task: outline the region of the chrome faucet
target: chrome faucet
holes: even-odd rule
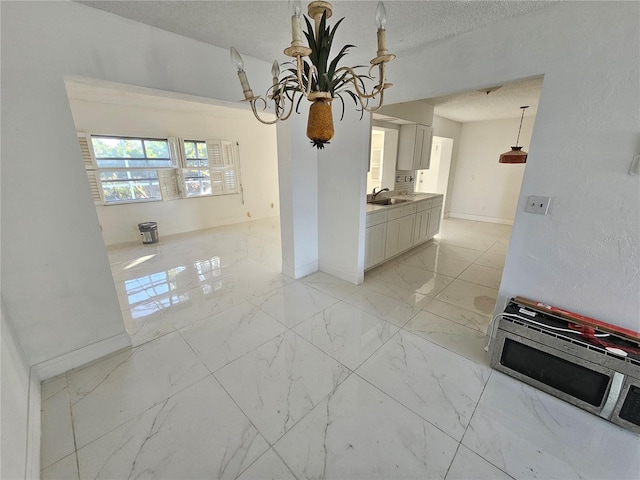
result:
[[[389,188],[385,188],[380,190],[376,192],[376,189],[379,187],[374,187],[372,193],[372,199],[375,199],[377,195],[378,195],[381,193],[386,191],[389,192]]]

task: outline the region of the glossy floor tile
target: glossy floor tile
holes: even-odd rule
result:
[[[79,477],[97,479],[144,478],[172,479],[185,478],[235,478],[270,447],[265,440],[214,378],[209,376],[179,392],[78,450]]]
[[[574,479],[582,478],[599,479],[637,479],[640,471],[640,436],[620,428],[598,417],[527,385],[494,371],[491,376],[463,439],[462,444],[514,478],[529,479],[546,479],[551,478]]]
[[[356,286],[320,271],[297,281],[280,273],[281,260],[278,219],[269,219],[168,237],[153,245],[128,244],[108,249],[116,290],[133,347],[45,382],[42,387],[41,477],[45,479],[146,478],[189,479],[401,479],[638,478],[638,437],[490,369],[484,348],[486,331],[493,314],[511,229],[507,226],[446,218],[436,239],[366,273],[364,284]]]
[[[250,352],[216,372],[216,377],[269,442],[274,443],[349,375],[349,370],[292,331],[287,332]]]
[[[359,375],[455,439],[460,441],[464,433],[490,373],[490,369],[465,359],[407,331],[400,331],[362,365],[357,371]]]
[[[458,443],[437,428],[356,375],[352,375],[306,416],[273,447],[298,478],[351,479],[431,478],[444,478],[455,453]]]

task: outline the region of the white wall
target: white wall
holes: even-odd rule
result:
[[[91,201],[64,82],[64,76],[79,76],[234,102],[242,97],[235,72],[229,67],[228,51],[150,27],[72,2],[46,2],[1,2],[2,84],[2,274],[3,294],[28,365],[46,362],[91,347],[92,355],[76,356],[65,364],[67,368],[109,352],[95,346],[108,345],[110,349],[123,348],[120,340],[127,338],[100,231],[96,210]],[[264,77],[265,86],[253,81],[255,91],[264,91],[270,81],[270,63],[244,58],[249,78]],[[24,179],[28,179],[29,191],[25,192]]]
[[[544,81],[526,168],[517,208],[497,309],[501,310],[508,297],[519,295],[539,300],[625,327],[640,330],[640,177],[627,175],[633,156],[640,151],[638,128],[640,124],[640,51],[640,2],[561,2],[516,19],[508,20],[400,55],[392,65],[408,81],[395,85],[386,97],[391,102],[434,97],[544,74]],[[546,216],[524,213],[527,195],[545,195],[553,198],[551,213]]]
[[[453,148],[453,139],[438,136],[434,136],[432,143],[430,165],[430,169],[420,170],[416,171],[416,183],[415,187],[417,192],[434,193],[444,194],[448,198],[448,187],[451,165],[451,160]]]
[[[366,115],[360,120],[360,114],[353,108],[347,108],[343,120],[339,121],[337,104],[334,108],[335,135],[328,147],[318,154],[318,228],[319,264],[320,270],[358,285],[364,280],[364,257],[366,202],[366,179],[370,150],[370,116]]]
[[[519,118],[463,123],[462,125],[452,192],[450,196],[450,216],[497,223],[513,224],[521,186],[526,164],[500,164],[498,161],[500,154],[510,150],[515,144],[520,122]],[[531,138],[535,117],[524,117],[519,143],[530,155]]]
[[[451,162],[449,178],[447,189],[447,194],[444,199],[443,210],[445,219],[449,215],[451,200],[451,193],[452,193],[457,162],[457,158],[460,140],[462,124],[436,115],[434,115],[433,124],[434,132],[434,136],[449,138],[453,140],[453,149],[451,157]]]
[[[30,381],[30,369],[15,333],[9,315],[2,300],[1,315],[1,408],[1,465],[0,476],[4,479],[30,478],[39,474],[39,440],[40,386],[39,381]]]
[[[286,122],[277,124],[278,160],[278,169],[280,192],[280,213],[283,273],[297,279],[305,276],[318,270],[318,156],[315,150],[310,148],[306,133],[306,121],[308,109],[308,101],[301,104],[300,115],[295,114]]]
[[[172,109],[102,103],[90,101],[71,99],[70,103],[75,124],[79,131],[96,134],[142,136],[166,138],[172,136],[190,139],[224,139],[238,141],[240,145],[240,166],[244,195],[239,194],[121,205],[96,206],[105,244],[109,245],[140,240],[137,224],[146,221],[157,221],[160,236],[202,229],[249,220],[248,213],[255,219],[277,216],[279,212],[279,200],[277,172],[277,151],[275,126],[260,125],[249,111],[212,105],[198,104],[195,111],[189,107],[190,102],[175,101]]]

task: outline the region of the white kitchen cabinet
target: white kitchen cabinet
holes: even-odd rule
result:
[[[413,245],[413,236],[417,206],[417,202],[411,202],[398,208],[390,209],[388,213],[388,226],[386,239],[387,243],[385,250],[385,258],[390,258],[412,247]]]
[[[387,223],[386,241],[385,250],[385,259],[390,258],[412,247],[413,245],[413,232],[415,220],[415,213],[397,219],[391,220]]]
[[[430,210],[432,206],[432,199],[418,201],[416,210],[417,210],[414,228],[413,247],[428,240]]]
[[[421,211],[416,214],[416,217],[414,229],[414,234],[413,245],[417,245],[424,242],[429,239],[429,225],[431,210],[427,209],[428,210]]]
[[[443,197],[441,195],[424,200],[411,201],[404,204],[369,212],[366,217],[365,242],[365,271],[416,246],[431,240],[439,231]]]
[[[385,251],[388,214],[387,209],[367,214],[366,218],[365,241],[365,270],[385,261]]]
[[[439,204],[434,204],[430,211],[430,215],[428,233],[427,239],[431,239],[439,232],[443,205],[441,199]]]
[[[430,159],[433,134],[433,128],[422,124],[410,124],[406,125],[401,125],[399,137],[397,165],[396,169],[409,171],[426,169],[430,169]]]
[[[365,262],[364,266],[365,270],[385,261],[385,252],[387,228],[387,223],[382,224],[369,227],[367,226],[365,236]]]

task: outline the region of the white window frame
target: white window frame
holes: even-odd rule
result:
[[[87,175],[92,199],[96,205],[110,206],[137,203],[142,203],[197,198],[208,196],[233,195],[242,194],[242,188],[238,147],[238,143],[230,140],[210,140],[192,139],[186,140],[177,137],[159,138],[136,137],[121,135],[101,135],[78,132],[78,138]],[[92,137],[109,137],[127,139],[152,140],[166,140],[168,144],[171,162],[171,167],[116,167],[100,168],[93,148]],[[151,198],[129,199],[121,201],[106,201],[100,173],[116,171],[136,171],[156,171],[160,189],[160,198]],[[185,176],[186,171],[195,169],[208,170],[211,183],[211,193],[201,193],[197,195],[187,195],[187,182],[190,177]],[[201,143],[205,143],[207,151],[208,167],[188,167],[184,145],[185,141]]]
[[[180,179],[184,198],[194,198],[206,196],[210,196],[214,195],[211,174],[211,170],[210,153],[207,147],[207,143],[205,140],[185,139],[180,139],[180,144],[182,147],[182,155],[181,175]],[[198,149],[198,144],[204,145],[207,157],[203,159],[199,158],[191,158],[187,156],[186,143],[193,143],[197,153]],[[188,182],[194,179],[199,179],[200,187],[200,193],[189,194]],[[206,160],[206,166],[189,166],[188,163],[191,160]],[[210,186],[209,191],[202,191],[203,179],[208,176]],[[188,175],[192,171],[200,171],[200,176]]]
[[[142,203],[163,201],[162,191],[159,173],[162,169],[154,168],[105,168],[103,169],[99,169],[96,173],[98,183],[105,205],[117,205],[135,203]],[[143,182],[148,181],[153,181],[157,182],[159,195],[158,197],[142,198],[135,198],[120,200],[107,200],[107,194],[105,190],[104,184],[112,182],[125,184],[128,182],[135,182],[137,181]],[[141,178],[143,179],[130,178],[121,180],[117,179],[113,180],[104,180],[100,177],[102,173],[110,173],[113,172],[125,172],[130,176],[138,172],[155,172],[155,178],[151,177],[147,179]],[[130,183],[129,188],[133,188]]]
[[[171,152],[176,152],[179,168],[179,181],[182,198],[188,199],[206,196],[234,195],[241,193],[241,184],[237,142],[230,140],[211,139],[205,140],[194,138],[185,139],[173,137],[169,139]],[[186,172],[195,169],[208,170],[211,184],[211,193],[202,193],[195,195],[188,195],[187,180],[194,177],[187,176]],[[187,166],[185,142],[205,143],[207,152],[208,167],[191,167]]]

